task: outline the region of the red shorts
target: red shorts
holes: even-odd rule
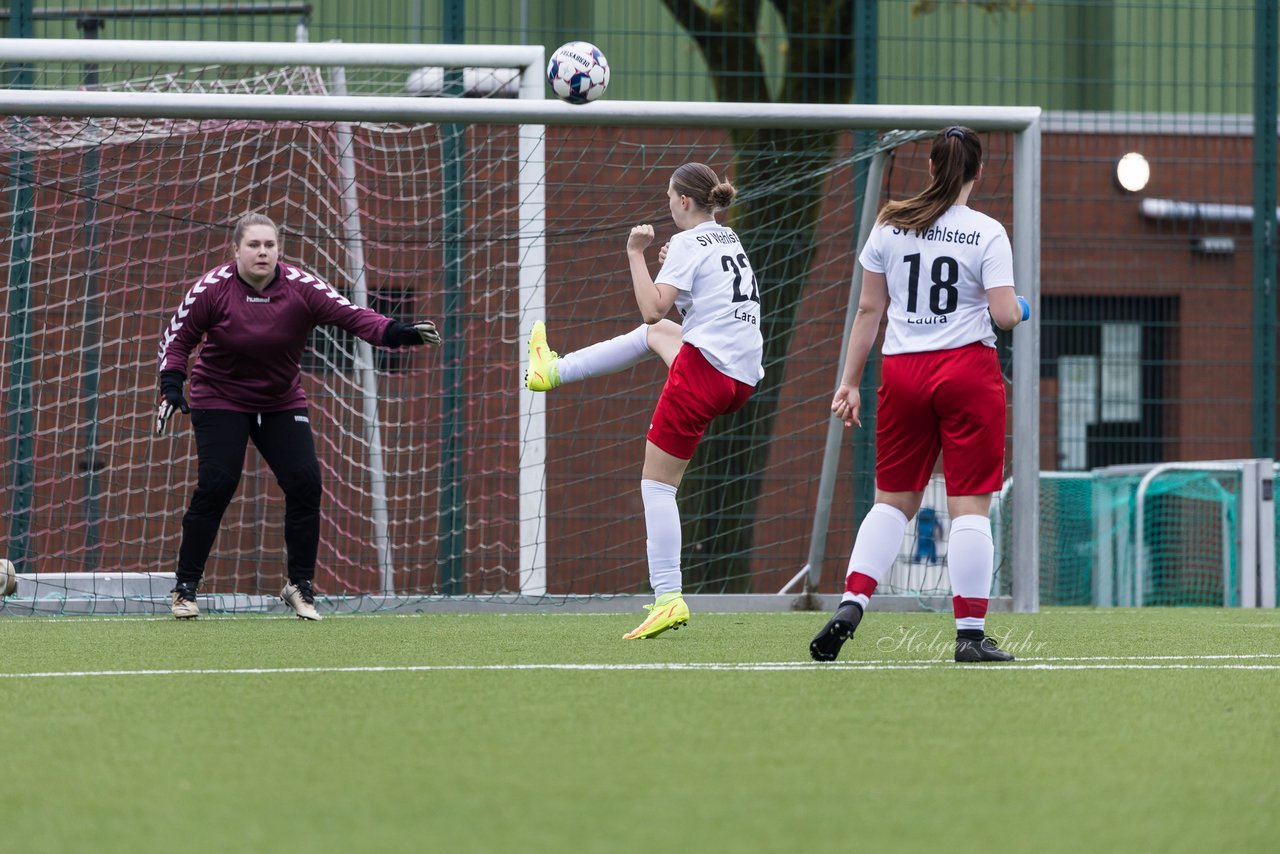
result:
[[[925,489],[941,450],[947,495],[975,495],[999,491],[1003,480],[1006,414],[1005,388],[995,349],[976,343],[949,350],[890,355],[883,358],[882,383],[878,393],[876,440],[876,486],[887,492],[913,492]]]
[[[657,404],[647,436],[648,440],[662,450],[678,458],[687,460],[691,458],[707,427],[714,418],[740,409],[753,393],[754,387],[725,375],[709,363],[697,347],[684,343],[670,366],[668,377]]]

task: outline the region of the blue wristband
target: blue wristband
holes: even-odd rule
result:
[[[1027,321],[1030,317],[1030,306],[1028,301],[1022,296],[1020,295],[1016,297],[1018,303],[1021,308],[1021,321]]]

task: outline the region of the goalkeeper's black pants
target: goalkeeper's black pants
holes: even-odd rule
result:
[[[243,470],[248,440],[252,440],[257,450],[272,471],[285,496],[285,518],[284,531],[290,581],[313,580],[319,539],[322,490],[321,474],[306,408],[260,414],[229,411],[192,409],[191,415],[197,446],[198,466],[197,485],[182,521],[182,539],[178,556],[177,582],[194,586],[200,581],[223,516],[236,491]]]

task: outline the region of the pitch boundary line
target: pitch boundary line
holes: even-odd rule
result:
[[[957,666],[954,662],[942,660],[862,661],[822,663],[793,661],[787,662],[573,663],[381,665],[319,667],[233,668],[165,668],[153,669],[0,673],[0,679],[52,679],[145,676],[289,675],[300,674],[559,671],[568,672],[673,672],[686,671],[709,672],[789,672],[904,671],[1025,672],[1099,670],[1221,670],[1280,671],[1280,654],[1224,655],[1028,659],[1008,664]],[[1231,663],[1257,659],[1276,659],[1275,663]]]

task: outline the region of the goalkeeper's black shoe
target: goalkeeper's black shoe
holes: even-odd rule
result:
[[[863,615],[863,610],[857,602],[849,601],[841,604],[833,616],[813,639],[808,647],[814,661],[827,662],[836,660],[842,646],[854,633]]]
[[[955,650],[955,661],[963,663],[984,662],[1003,662],[1015,660],[1013,655],[999,648],[993,639],[985,636],[982,631],[962,631],[957,634]]]

